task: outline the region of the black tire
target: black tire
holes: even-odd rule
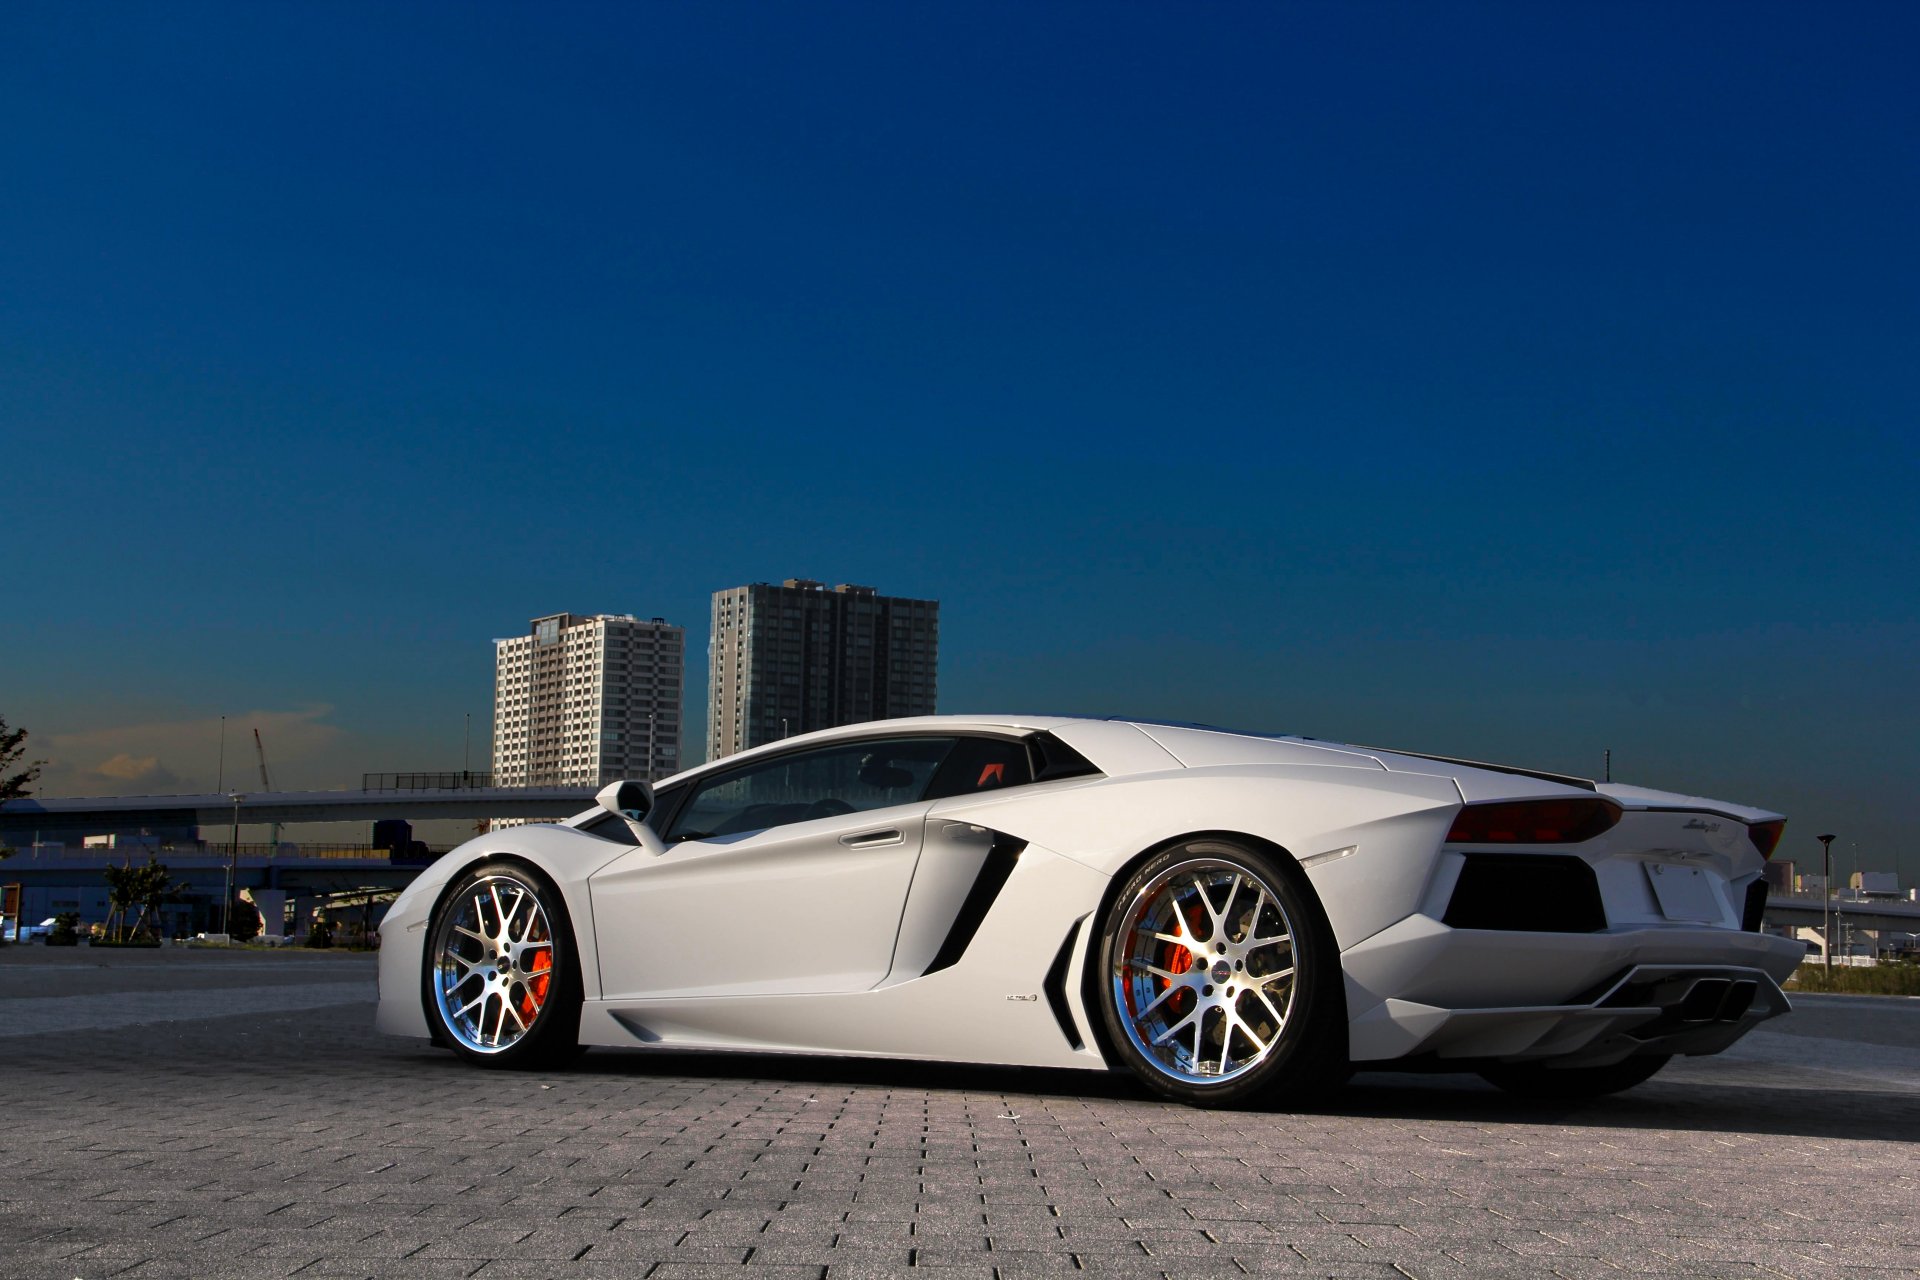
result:
[[[1501,1089],[1519,1096],[1545,1100],[1576,1100],[1600,1097],[1633,1088],[1649,1079],[1670,1061],[1670,1055],[1639,1055],[1603,1066],[1558,1068],[1542,1063],[1491,1064],[1478,1071],[1483,1079]]]
[[[496,859],[473,867],[453,883],[436,908],[428,932],[422,968],[422,996],[432,1039],[474,1065],[508,1069],[555,1067],[577,1057],[582,987],[573,931],[562,895],[545,876],[522,863]]]
[[[1147,859],[1122,886],[1105,915],[1092,983],[1109,1048],[1149,1089],[1177,1101],[1202,1107],[1233,1107],[1262,1099],[1300,1107],[1320,1100],[1347,1076],[1344,988],[1336,943],[1304,875],[1292,860],[1220,838],[1188,841]]]

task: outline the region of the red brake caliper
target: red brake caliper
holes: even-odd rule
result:
[[[1192,969],[1194,962],[1192,953],[1184,946],[1169,942],[1163,944],[1158,954],[1159,968],[1176,975],[1185,974]],[[1127,983],[1124,992],[1130,1016],[1138,1016],[1132,985]],[[1164,992],[1171,984],[1169,979],[1155,975],[1159,992]],[[1188,921],[1189,931],[1197,935],[1196,931]]]
[[[530,1022],[544,1003],[550,985],[552,954],[551,947],[543,947],[533,954],[526,994],[520,1000],[519,1011],[524,1021]]]

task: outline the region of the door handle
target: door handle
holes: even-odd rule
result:
[[[900,830],[891,828],[854,834],[842,835],[839,842],[850,848],[868,848],[892,846],[903,843],[903,836]]]

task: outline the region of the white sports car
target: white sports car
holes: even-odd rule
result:
[[[1130,1071],[1159,1093],[1202,1106],[1306,1098],[1358,1068],[1472,1071],[1516,1092],[1577,1097],[1630,1088],[1677,1054],[1712,1054],[1789,1006],[1779,986],[1804,955],[1800,943],[1759,933],[1764,866],[1785,825],[1780,815],[1726,803],[1521,770],[1310,740],[1159,723],[1048,717],[942,716],[861,724],[797,737],[717,761],[660,783],[618,782],[570,822],[497,830],[443,856],[398,897],[381,928],[379,1029],[434,1040],[477,1065],[551,1064],[587,1045],[847,1055]]]

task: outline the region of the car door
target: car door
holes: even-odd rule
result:
[[[923,838],[929,781],[953,746],[952,736],[852,740],[763,757],[701,778],[664,823],[665,853],[635,849],[601,869],[589,881],[605,999],[856,991],[875,987],[886,975]]]

